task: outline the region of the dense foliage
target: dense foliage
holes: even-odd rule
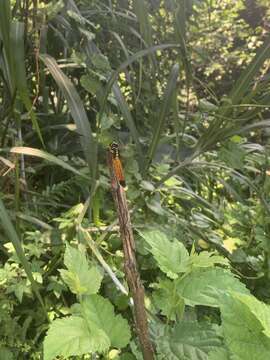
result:
[[[143,359],[134,325],[132,301],[129,296],[123,269],[123,253],[111,191],[106,156],[107,145],[114,141],[119,141],[127,186],[126,192],[136,239],[137,260],[146,295],[145,299],[151,338],[157,359],[184,360],[266,360],[270,358],[270,196],[269,144],[270,64],[269,0],[34,0],[0,0],[0,7],[0,336],[0,359],[81,359]]]

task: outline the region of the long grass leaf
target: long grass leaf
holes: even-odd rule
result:
[[[111,75],[111,76],[108,81],[106,86],[101,104],[101,108],[100,110],[99,117],[102,118],[105,108],[108,96],[111,90],[113,85],[117,79],[119,74],[134,62],[145,56],[146,56],[159,50],[163,50],[171,48],[177,48],[180,46],[176,44],[160,44],[162,45],[157,45],[140,51],[136,53],[131,56],[118,67]]]
[[[241,102],[241,100],[244,96],[250,87],[251,82],[262,66],[266,59],[268,59],[270,55],[270,35],[259,49],[256,54],[256,55],[248,66],[241,75],[239,79],[238,79],[229,96],[231,99],[232,104],[236,104]]]
[[[152,45],[152,28],[150,23],[148,14],[149,14],[148,6],[144,0],[135,0],[133,1],[134,11],[135,12],[138,22],[139,22],[140,32],[147,45],[150,46]]]
[[[74,173],[75,174],[80,176],[88,180],[89,180],[87,176],[76,169],[62,160],[57,157],[42,150],[36,149],[37,148],[23,147],[14,147],[10,149],[11,154],[12,153],[22,154],[41,158],[42,158],[59,166]]]
[[[42,298],[38,289],[38,287],[33,277],[33,276],[30,265],[25,256],[24,251],[18,236],[4,205],[1,199],[0,200],[0,220],[3,228],[7,236],[12,243],[14,247],[19,260],[23,267],[30,282],[34,292],[36,295],[41,305],[46,316],[47,318],[47,315]]]
[[[25,65],[24,46],[24,24],[16,21],[11,22],[10,38],[12,50],[12,55],[16,61],[16,66],[14,66],[15,83],[21,100],[28,112],[32,122],[33,126],[36,131],[43,146],[45,146],[40,129],[35,112],[34,112],[28,89],[26,73]]]
[[[122,93],[120,88],[117,83],[115,83],[112,88],[113,92],[123,116],[125,120],[126,124],[130,131],[132,137],[136,145],[137,150],[139,154],[140,162],[141,164],[142,160],[142,153],[141,146],[139,140],[139,135],[135,124],[131,114],[127,103]]]
[[[97,162],[97,147],[96,142],[93,136],[92,132],[84,107],[81,99],[77,91],[71,81],[62,71],[59,67],[55,59],[47,54],[43,54],[39,56],[45,64],[49,70],[53,77],[63,94],[67,102],[73,119],[76,125],[78,131],[80,135],[80,140],[81,144],[86,160],[93,175],[95,174]]]
[[[174,17],[174,26],[176,37],[180,45],[180,49],[179,49],[181,61],[183,65],[185,73],[186,81],[186,87],[189,89],[192,78],[192,74],[191,63],[189,59],[189,56],[186,44],[186,38],[187,28],[186,30],[187,16],[186,14],[187,10],[187,5],[186,0],[180,0]]]
[[[2,50],[3,58],[3,63],[6,80],[9,86],[10,93],[13,93],[14,89],[14,82],[13,65],[13,61],[10,41],[10,37],[11,15],[11,7],[10,0],[2,0],[0,3],[0,37],[3,42],[3,52]]]
[[[164,126],[166,120],[166,116],[172,103],[173,99],[174,92],[177,84],[177,80],[179,73],[179,64],[175,64],[172,68],[168,81],[164,94],[164,96],[161,107],[160,114],[155,125],[153,137],[146,157],[146,164],[143,171],[146,171],[150,165],[157,148],[159,141],[161,137]]]

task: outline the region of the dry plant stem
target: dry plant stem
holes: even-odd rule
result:
[[[146,311],[144,305],[144,288],[141,282],[140,275],[138,271],[135,254],[135,245],[131,223],[125,192],[122,186],[118,182],[113,171],[111,154],[108,151],[108,161],[111,177],[111,184],[112,192],[118,215],[120,232],[123,244],[124,260],[124,269],[130,292],[134,302],[134,316],[137,334],[139,338],[144,360],[154,360],[154,353],[152,345],[150,341],[147,318]]]

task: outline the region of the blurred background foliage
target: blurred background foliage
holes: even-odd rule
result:
[[[233,270],[257,298],[268,303],[270,299],[270,220],[269,116],[270,92],[270,9],[268,0],[53,0],[3,0],[0,4],[0,175],[2,226],[0,236],[0,328],[2,352],[16,358],[39,359],[45,329],[43,306],[51,319],[67,313],[73,299],[56,270],[63,267],[64,242],[77,239],[76,226],[78,217],[97,243],[110,267],[123,277],[121,244],[117,231],[104,231],[104,226],[114,223],[116,216],[111,196],[106,161],[106,148],[111,141],[119,141],[128,187],[127,192],[134,228],[159,228],[191,249],[214,251],[229,259]],[[148,287],[158,274],[158,268],[137,237],[138,259],[149,298],[151,291]],[[127,300],[120,296],[107,278],[102,287],[102,292],[128,319]],[[198,316],[218,316],[201,310]]]

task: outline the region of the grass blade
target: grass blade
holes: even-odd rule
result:
[[[162,45],[157,45],[140,51],[136,53],[131,56],[118,67],[112,74],[108,81],[106,86],[101,104],[101,108],[100,110],[99,117],[102,118],[103,113],[104,113],[107,100],[109,94],[111,90],[113,85],[117,79],[119,74],[134,62],[138,60],[143,57],[153,53],[159,50],[163,50],[171,48],[179,48],[178,44],[160,44]]]
[[[47,54],[41,54],[40,57],[47,67],[52,75],[57,84],[61,90],[68,104],[71,114],[76,125],[78,131],[80,135],[80,140],[82,148],[84,152],[85,157],[93,176],[93,181],[94,181],[96,169],[97,161],[97,147],[96,142],[93,136],[92,132],[84,107],[81,99],[77,91],[74,86],[70,80],[62,71],[59,67],[55,59]]]
[[[132,137],[136,145],[139,156],[140,161],[138,162],[142,163],[142,159],[143,159],[141,147],[139,140],[139,135],[135,124],[131,114],[127,103],[122,93],[120,88],[116,82],[112,87],[113,93],[118,103],[120,109],[125,119],[127,127],[129,128]]]
[[[172,68],[166,88],[164,94],[163,102],[162,103],[159,117],[155,126],[154,134],[146,157],[146,163],[144,168],[144,172],[147,171],[151,163],[157,148],[164,126],[167,114],[173,99],[174,92],[177,84],[177,80],[179,73],[179,64],[175,64]]]
[[[30,98],[27,84],[27,80],[25,67],[24,44],[24,24],[16,21],[12,21],[11,26],[10,38],[12,49],[12,53],[16,61],[16,65],[14,65],[14,69],[15,81],[18,92],[21,100],[25,107],[29,113],[33,126],[36,131],[43,146],[45,146],[39,126]]]
[[[73,167],[57,157],[42,150],[40,150],[35,148],[25,147],[14,147],[10,149],[10,153],[14,153],[28,155],[37,157],[42,158],[59,166],[74,173],[75,174],[80,176],[88,180],[89,180],[88,177]]]
[[[13,63],[11,53],[12,55],[10,40],[11,13],[11,5],[9,0],[2,0],[0,3],[0,37],[3,42],[3,60],[4,58],[3,64],[7,82],[9,87],[10,93],[12,94],[15,88],[14,84]]]
[[[270,37],[268,37],[263,44],[259,49],[256,54],[256,55],[248,66],[237,81],[229,96],[231,99],[232,104],[236,104],[240,103],[247,91],[250,89],[250,85],[255,76],[265,61],[270,55]]]

